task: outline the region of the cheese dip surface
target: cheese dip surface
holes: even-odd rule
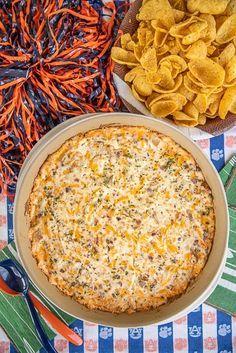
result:
[[[27,206],[27,211],[30,223],[30,235],[32,251],[40,269],[44,272],[50,282],[58,287],[65,294],[73,297],[73,299],[93,310],[98,309],[115,313],[151,310],[181,295],[199,274],[206,263],[213,241],[215,229],[215,220],[212,193],[201,171],[192,156],[170,138],[143,127],[121,126],[110,126],[77,135],[64,143],[57,151],[48,157],[37,175]]]

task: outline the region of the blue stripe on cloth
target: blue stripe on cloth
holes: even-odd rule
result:
[[[231,317],[225,313],[221,312],[222,311],[217,310],[217,334],[218,348],[218,352],[226,352],[224,353],[232,352],[232,334]]]
[[[112,353],[114,352],[113,345],[113,328],[99,325],[98,334],[98,339],[99,353]]]
[[[129,349],[129,353],[143,353],[143,328],[131,328],[127,331],[129,332],[128,343]]]
[[[84,334],[84,330],[83,321],[81,320],[76,320],[75,322],[70,325],[71,330],[72,329],[83,339]],[[72,353],[84,353],[84,345],[78,346],[72,345],[74,344],[69,343],[69,352]]]
[[[159,345],[158,343],[159,349],[159,353],[170,353],[174,352],[173,345],[173,324],[171,323],[166,323],[168,324],[160,325],[158,327],[158,339]]]
[[[10,346],[10,353],[18,353],[12,344]]]
[[[203,351],[203,346],[202,325],[202,306],[199,306],[193,311],[189,314],[188,315],[188,341],[189,353],[202,353]]]
[[[217,136],[210,139],[210,156],[211,160],[218,171],[223,168],[225,164],[224,147],[224,134]]]
[[[39,353],[49,353],[43,348],[42,347],[39,351]],[[54,347],[54,339],[53,339],[49,342],[51,342]],[[20,353],[20,352],[19,351],[19,353]]]
[[[7,196],[7,218],[8,234],[8,243],[10,243],[13,239],[14,241],[13,224],[13,202]]]

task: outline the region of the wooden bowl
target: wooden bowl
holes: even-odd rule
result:
[[[204,125],[198,125],[197,128],[210,134],[214,135],[218,135],[228,130],[236,125],[236,115],[229,113],[224,121],[218,117],[211,119],[207,119],[207,123]],[[136,18],[136,14],[137,15],[142,4],[142,0],[136,0],[131,6],[125,17],[122,22],[120,28],[124,34],[127,33],[134,34],[138,27],[139,23]],[[126,73],[130,70],[126,66],[115,63],[114,72],[116,74],[123,80]],[[118,86],[118,91],[124,104],[128,110],[132,113],[140,113],[140,111],[135,108],[122,97],[122,87],[120,92]],[[115,45],[120,46],[120,41]],[[171,120],[164,118],[167,122]],[[141,104],[146,108],[141,102],[138,103]]]

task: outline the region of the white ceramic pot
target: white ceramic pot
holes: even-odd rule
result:
[[[227,203],[223,186],[216,170],[208,158],[195,143],[176,129],[168,124],[150,117],[125,113],[103,113],[90,116],[77,117],[63,123],[52,130],[42,139],[37,143],[26,160],[22,168],[17,186],[14,208],[14,227],[17,249],[23,265],[29,276],[39,290],[53,303],[64,311],[77,318],[88,321],[116,327],[134,327],[171,321],[192,310],[206,300],[215,287],[222,273],[226,257],[229,227],[229,220]],[[56,287],[49,283],[46,277],[39,269],[31,253],[28,232],[29,226],[25,214],[25,206],[33,185],[34,180],[41,166],[48,156],[59,148],[65,141],[78,133],[97,128],[103,125],[114,124],[144,126],[169,136],[194,156],[213,192],[216,221],[216,231],[212,249],[205,267],[197,279],[187,292],[173,302],[162,306],[157,310],[145,312],[138,312],[131,314],[114,314],[106,312],[88,310],[87,308],[61,293]]]

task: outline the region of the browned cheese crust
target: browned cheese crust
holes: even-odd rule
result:
[[[39,267],[58,289],[75,300],[93,310],[97,309],[116,313],[152,310],[186,292],[189,285],[199,274],[205,265],[212,245],[215,228],[214,210],[212,193],[200,169],[191,155],[170,138],[143,127],[117,126],[103,128],[79,134],[67,141],[45,161],[35,179],[33,188],[27,204],[27,211],[30,223],[29,235],[33,254]]]

